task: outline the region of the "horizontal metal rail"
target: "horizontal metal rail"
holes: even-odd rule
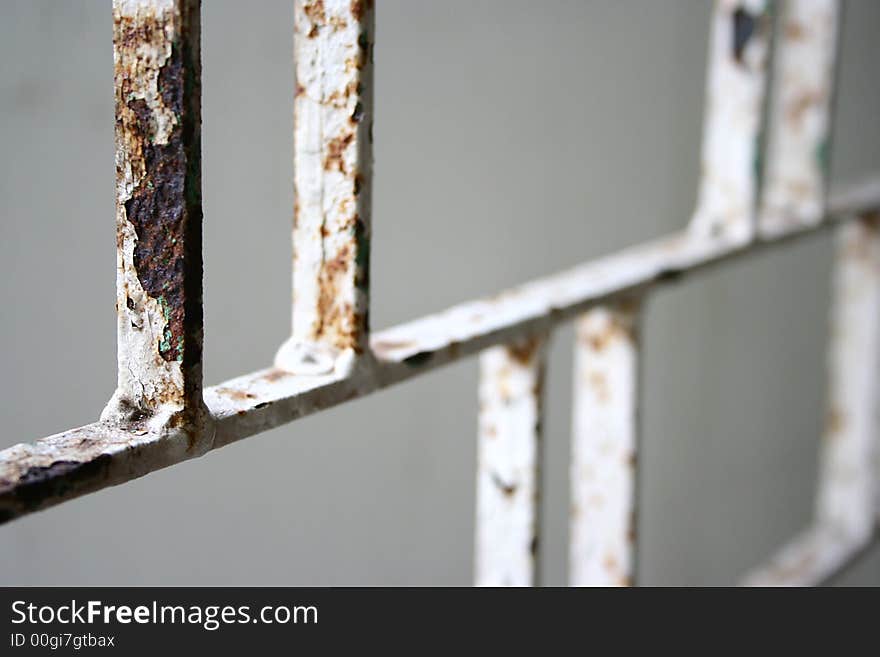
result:
[[[137,426],[126,429],[99,422],[0,451],[0,521],[6,521],[106,487],[125,482],[340,403],[370,393],[495,346],[507,344],[519,338],[543,335],[554,326],[577,316],[592,307],[643,292],[655,286],[677,281],[683,276],[820,231],[842,221],[880,211],[880,175],[831,193],[826,220],[814,225],[795,225],[745,244],[686,230],[503,292],[494,297],[473,301],[371,335],[372,353],[358,360],[353,368],[324,375],[296,375],[274,368],[257,371],[203,390],[212,433],[195,443],[186,431],[170,428],[159,434]]]

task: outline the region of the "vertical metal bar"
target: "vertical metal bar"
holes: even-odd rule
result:
[[[639,364],[640,303],[635,301],[591,309],[577,322],[575,351],[573,432],[571,470],[571,495],[569,579],[572,586],[629,586],[634,584],[636,567],[637,469],[639,433]]]
[[[880,214],[872,213],[838,228],[831,336],[828,354],[828,401],[826,423],[821,443],[819,485],[813,526],[779,552],[769,564],[750,574],[745,581],[751,585],[812,585],[823,581],[835,573],[868,543],[875,529],[880,491],[880,365]]]
[[[840,3],[836,0],[788,0],[785,4],[774,68],[774,94],[769,115],[769,139],[767,153],[767,165],[759,229],[763,235],[773,235],[795,225],[813,225],[819,223],[824,214],[829,162],[829,144]]]
[[[278,352],[275,365],[288,371],[307,374],[328,372],[368,350],[369,250],[371,227],[374,9],[372,0],[296,0],[294,41],[296,68],[294,159],[295,205],[293,235],[293,312],[291,337]]]
[[[829,352],[829,396],[827,420],[822,443],[820,482],[817,504],[817,519],[819,523],[837,528],[841,534],[856,540],[866,538],[874,529],[878,488],[877,458],[880,454],[879,398],[880,390],[880,216],[876,213],[839,228],[834,286],[834,311]]]
[[[701,157],[701,173],[696,212],[691,223],[692,230],[698,234],[724,238],[736,242],[748,241],[753,235],[756,198],[761,172],[760,158],[762,123],[767,63],[772,27],[766,0],[717,0],[712,20]]]
[[[542,419],[542,398],[546,353],[546,338],[526,338],[506,346],[494,347],[483,352],[480,357],[479,412],[479,434],[478,443],[475,583],[480,586],[532,586],[537,584],[539,540],[539,509],[541,493]]]
[[[114,22],[117,266],[118,389],[102,415],[102,420],[123,425],[143,426],[147,430],[200,427],[206,416],[202,399],[202,358],[203,322],[202,299],[202,224],[200,138],[201,117],[200,68],[200,3],[196,0],[114,0],[113,9]]]

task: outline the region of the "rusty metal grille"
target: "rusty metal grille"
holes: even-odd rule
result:
[[[98,422],[0,451],[0,522],[130,480],[473,355],[480,358],[475,574],[478,585],[536,585],[540,545],[542,388],[548,339],[561,323],[576,321],[574,396],[571,462],[570,583],[576,586],[637,584],[636,568],[640,381],[640,328],[647,296],[657,287],[761,249],[781,248],[801,236],[825,230],[837,233],[826,425],[814,522],[771,560],[745,577],[748,584],[817,584],[838,572],[874,540],[879,498],[878,361],[880,354],[880,176],[827,192],[828,158],[841,7],[838,0],[717,0],[711,20],[700,184],[694,217],[679,232],[482,299],[475,300],[378,332],[370,332],[369,313],[372,166],[374,9],[372,0],[295,0],[295,96],[292,332],[270,367],[209,387],[202,387],[202,263],[200,6],[198,0],[114,0],[118,385]]]

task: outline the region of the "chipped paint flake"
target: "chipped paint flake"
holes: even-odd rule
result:
[[[480,356],[479,413],[475,581],[479,586],[533,586],[537,578],[541,465],[541,438],[543,383],[546,353],[546,339],[531,337],[489,349]]]
[[[583,315],[577,322],[575,351],[572,455],[570,467],[571,494],[569,560],[569,581],[572,586],[628,586],[634,584],[635,572],[639,387],[639,303],[633,300],[625,300],[616,304],[594,308]]]

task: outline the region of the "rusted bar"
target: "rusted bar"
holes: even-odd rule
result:
[[[636,567],[637,471],[639,428],[639,346],[640,300],[625,299],[615,304],[597,307],[587,312],[578,320],[575,347],[573,432],[570,474],[572,497],[570,514],[569,579],[571,586],[631,586],[635,583]]]
[[[356,357],[368,351],[369,270],[372,170],[374,9],[372,0],[296,0],[294,41],[296,66],[294,157],[295,202],[293,232],[293,301],[291,337],[277,353],[276,367],[300,374],[319,374],[350,366]]]
[[[357,370],[351,375],[337,370],[327,375],[297,376],[275,367],[246,374],[205,390],[205,398],[216,432],[212,446],[217,448],[373,391],[418,376],[441,366],[528,335],[537,335],[598,305],[607,304],[700,271],[828,229],[865,211],[880,209],[880,177],[839,190],[830,197],[828,221],[816,226],[795,225],[768,240],[742,245],[704,239],[686,232],[653,241],[481,300],[472,301],[374,334],[371,341],[378,361],[374,369]],[[120,483],[197,455],[179,447],[187,442],[182,434],[160,435],[117,431],[105,424],[97,423],[0,451],[0,520],[7,520],[101,488]],[[36,478],[43,484],[32,486]]]
[[[479,412],[475,570],[475,583],[480,586],[535,586],[538,578],[541,481],[543,386],[546,355],[546,337],[524,337],[507,345],[489,348],[480,357]]]
[[[102,415],[102,422],[149,432],[183,429],[190,435],[193,451],[209,450],[210,432],[203,429],[208,415],[202,399],[202,223],[200,143],[200,5],[198,0],[115,0],[113,4],[116,132],[117,320],[118,346],[118,388]]]
[[[762,233],[770,234],[785,227],[786,222],[817,223],[824,214],[826,186],[829,170],[830,130],[840,4],[838,0],[788,0],[783,5],[784,13],[775,55],[774,78],[775,93],[769,114],[769,140],[767,150],[767,163],[759,227]]]
[[[711,29],[701,159],[701,173],[696,210],[691,223],[693,230],[700,234],[738,242],[749,241],[755,232],[754,220],[756,200],[761,174],[760,158],[767,62],[772,29],[767,0],[716,0]]]
[[[780,552],[767,566],[752,574],[747,581],[752,584],[807,585],[820,583],[835,573],[872,540],[876,527],[880,489],[880,365],[880,213],[875,212],[839,228],[834,286],[834,303],[828,359],[829,381],[827,418],[821,445],[820,474],[814,526]]]

